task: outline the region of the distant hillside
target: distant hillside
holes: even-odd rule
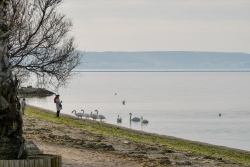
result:
[[[82,59],[82,64],[75,69],[77,70],[250,70],[250,54],[242,53],[235,53],[213,52],[200,52],[178,51],[155,51],[151,52],[84,52],[84,55]]]

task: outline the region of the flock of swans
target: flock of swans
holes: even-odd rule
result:
[[[130,117],[130,123],[131,121],[136,122],[146,123],[150,122],[146,119],[143,119],[142,115],[141,118],[137,117],[135,117],[131,119],[132,115],[132,113],[129,113]]]
[[[143,119],[142,115],[141,118],[137,117],[135,117],[131,119],[132,115],[132,113],[129,113],[130,117],[130,123],[131,121],[135,122],[148,123],[149,121],[145,119]],[[117,122],[120,123],[122,122],[122,118],[121,117],[120,118],[118,114]]]
[[[96,114],[91,112],[90,114],[86,113],[85,114],[83,109],[81,110],[82,112],[83,113],[79,112],[77,114],[76,110],[74,110],[71,112],[76,114],[75,115],[79,118],[77,119],[81,118],[81,120],[84,116],[86,119],[92,118],[93,120],[100,119],[102,122],[103,119],[107,119],[106,118],[104,115],[100,115],[98,114],[98,110],[95,110]]]
[[[90,114],[86,113],[85,114],[83,108],[81,111],[83,112],[78,112],[77,114],[76,110],[73,110],[72,113],[73,113],[79,118],[77,119],[81,118],[81,120],[84,116],[87,119],[92,118],[94,120],[100,119],[101,122],[103,119],[107,119],[106,118],[104,115],[98,114],[98,110],[93,111],[97,113],[96,114],[91,112]],[[135,122],[148,123],[149,121],[145,119],[143,119],[142,115],[141,118],[137,117],[131,118],[132,117],[132,113],[129,113],[130,117],[130,123],[131,121]],[[117,119],[117,123],[121,123],[122,122],[122,118],[118,115]]]

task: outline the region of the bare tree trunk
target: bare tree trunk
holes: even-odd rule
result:
[[[0,0],[0,159],[19,159],[26,158],[26,153],[24,150],[24,144],[25,140],[22,136],[22,123],[23,125],[22,118],[20,112],[20,104],[17,96],[18,82],[16,78],[14,79],[12,75],[12,68],[9,57],[8,52],[8,47],[9,31],[5,21],[5,17],[7,12],[7,7],[9,0]]]

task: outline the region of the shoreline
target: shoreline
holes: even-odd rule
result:
[[[75,70],[72,72],[179,72],[183,73],[188,72],[250,72],[250,70],[144,70],[146,71],[142,70]]]
[[[162,138],[166,138],[175,140],[179,140],[192,143],[199,144],[203,144],[208,146],[222,148],[229,149],[233,151],[238,151],[244,153],[250,154],[250,151],[240,149],[236,148],[234,148],[226,146],[222,146],[208,143],[200,141],[186,139],[178,137],[172,136],[161,134],[155,133],[144,131],[128,128],[129,127],[120,126],[113,124],[105,122],[97,122],[97,121],[94,123],[101,125],[101,124],[105,124],[111,127],[113,127],[126,130],[135,132],[141,134],[148,134],[153,136],[157,136]],[[57,114],[54,111],[50,110],[35,106],[29,105],[28,106],[39,109],[51,114]],[[76,118],[75,116],[63,113],[60,113],[60,115],[66,117],[74,119]],[[85,120],[85,119],[86,118],[82,119]],[[91,119],[90,121],[92,121]]]
[[[116,143],[113,139],[111,143],[107,142],[106,144],[102,143],[107,148],[112,146],[115,149],[112,151],[119,155],[125,150],[119,151],[119,147],[127,147],[128,144],[131,145],[133,144],[135,148],[131,150],[134,152],[137,145],[140,144],[159,148],[154,151],[159,153],[160,155],[156,154],[160,157],[167,155],[170,165],[176,164],[178,160],[171,158],[171,153],[177,153],[182,155],[190,154],[189,158],[187,158],[187,162],[189,162],[192,164],[204,164],[203,161],[210,161],[211,159],[215,162],[212,163],[222,163],[227,164],[232,167],[232,162],[239,166],[250,165],[250,152],[248,151],[231,148],[223,146],[218,146],[197,141],[193,141],[175,137],[171,136],[163,135],[135,130],[130,129],[128,128],[101,122],[97,122],[90,120],[79,120],[74,116],[69,115],[65,114],[61,114],[61,118],[57,119],[53,118],[55,116],[55,112],[38,107],[32,106],[27,106],[27,115],[32,118],[38,118],[43,121],[50,122],[53,126],[58,125],[70,127],[78,129],[83,129],[84,132],[93,133],[92,136],[99,135],[109,139],[114,138],[118,141],[126,141],[129,143]],[[143,155],[148,159],[151,155],[150,151],[146,150]],[[195,161],[190,159],[191,156],[193,158],[197,156],[200,157],[200,161]],[[88,149],[89,146],[84,145],[82,149]],[[39,139],[41,138],[36,136],[34,139]],[[164,153],[169,151],[170,153]],[[37,134],[38,136],[41,134]],[[50,141],[50,139],[46,139]],[[60,142],[56,144],[60,144]]]

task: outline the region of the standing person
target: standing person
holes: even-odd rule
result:
[[[56,104],[56,108],[57,112],[56,116],[59,117],[60,113],[60,111],[62,108],[62,103],[61,105],[62,101],[60,101],[59,96],[61,95],[57,94],[54,100],[54,101]]]
[[[24,97],[23,100],[21,102],[22,113],[24,116],[24,111],[26,106],[26,102]]]

